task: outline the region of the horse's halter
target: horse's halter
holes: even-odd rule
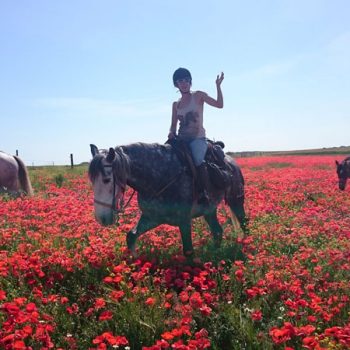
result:
[[[117,209],[119,208],[123,208],[123,200],[125,188],[124,186],[120,186],[122,190],[122,194],[119,203],[118,208],[116,208],[118,193],[117,195],[115,194],[116,188],[116,183],[117,183],[114,172],[112,171],[113,190],[113,194],[112,203],[108,203],[98,200],[94,198],[94,203],[95,203],[113,210],[112,211],[116,214],[117,214],[123,209]],[[107,164],[109,165],[103,165],[103,168],[112,168],[112,164]]]

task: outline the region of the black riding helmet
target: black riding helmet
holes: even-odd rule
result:
[[[185,68],[179,68],[174,72],[173,77],[173,83],[175,87],[177,87],[176,82],[177,80],[182,79],[188,78],[190,79],[190,83],[192,83],[192,79],[190,71]]]

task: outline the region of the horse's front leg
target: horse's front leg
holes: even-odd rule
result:
[[[133,257],[136,257],[136,242],[138,237],[149,230],[158,226],[159,225],[159,221],[150,218],[142,214],[136,226],[131,230],[127,233],[127,245],[128,249],[132,252]]]
[[[208,214],[204,215],[204,217],[209,226],[211,232],[213,236],[214,244],[216,248],[219,248],[221,244],[223,235],[223,230],[221,226],[218,221],[216,210],[216,209],[214,211]]]
[[[193,246],[192,242],[191,225],[191,219],[188,219],[180,224],[179,226],[181,234],[183,247],[183,252],[184,256],[188,257],[192,257],[194,254]]]

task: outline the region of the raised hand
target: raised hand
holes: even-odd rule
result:
[[[222,82],[224,79],[224,74],[222,71],[220,77],[218,74],[216,80],[216,85],[219,86],[220,86]]]

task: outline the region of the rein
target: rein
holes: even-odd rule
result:
[[[136,191],[134,189],[128,200],[126,204],[124,206],[124,203],[121,203],[121,210],[120,208],[119,212],[123,213],[125,210],[129,205]],[[122,199],[121,201],[123,201]]]
[[[113,199],[112,204],[111,204],[94,199],[94,203],[98,204],[105,207],[112,209],[117,213],[123,213],[125,210],[129,205],[136,191],[134,189],[128,200],[126,204],[124,206],[123,199],[120,200],[120,209],[116,209],[116,205],[115,207],[116,201],[116,196],[113,197]]]
[[[178,177],[182,174],[183,170],[182,168],[170,181],[157,192],[152,196],[152,198],[156,198],[157,197],[162,193],[172,184],[177,181]]]

